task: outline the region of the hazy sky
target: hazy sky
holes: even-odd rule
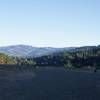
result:
[[[0,0],[0,46],[18,44],[26,44],[34,46],[40,46],[44,47],[45,46],[50,47],[50,46],[54,47],[73,46],[92,45],[96,45],[100,44],[100,0]]]

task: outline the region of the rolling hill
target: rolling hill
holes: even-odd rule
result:
[[[39,57],[52,54],[57,53],[63,52],[66,51],[70,52],[83,51],[91,50],[95,49],[100,48],[100,44],[99,46],[90,46],[76,47],[70,47],[60,48],[46,47],[34,47],[27,45],[12,45],[14,46],[10,46],[0,47],[0,53],[3,53],[10,56],[19,57]]]
[[[26,45],[12,45],[14,46],[10,46],[0,47],[0,53],[2,53],[6,54],[10,56],[19,57],[38,57],[51,54],[54,53],[58,53],[64,51],[68,50],[67,51],[75,49],[73,48],[59,48],[45,47],[34,47]]]

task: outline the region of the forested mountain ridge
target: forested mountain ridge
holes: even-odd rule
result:
[[[86,67],[93,67],[97,66],[95,67],[100,67],[100,46],[94,47],[94,46],[92,47],[85,47],[77,48],[77,50],[72,52],[64,51],[65,52],[56,53],[52,55],[45,56],[36,58],[35,59],[38,65],[49,66],[47,65],[53,66],[57,66],[72,67],[79,67],[77,68]]]
[[[73,50],[73,48],[69,50],[63,49],[62,51],[51,53],[53,54],[44,55],[40,57],[33,57],[35,56],[29,57],[14,57],[8,56],[4,54],[1,53],[0,56],[0,64],[8,64],[23,65],[27,65],[42,66],[50,66],[65,67],[72,68],[76,67],[74,68],[78,67],[76,68],[89,67],[95,67],[100,68],[100,46],[83,46],[85,47],[74,48]]]
[[[98,47],[100,47],[100,46],[91,46],[77,47],[68,47],[60,48],[46,47],[34,47],[27,45],[12,45],[14,46],[10,46],[0,47],[0,53],[3,53],[10,56],[19,57],[40,57],[45,55],[49,55],[55,53],[57,53],[65,51],[72,52],[88,50],[94,49]]]
[[[27,45],[12,45],[14,46],[10,46],[0,47],[0,52],[6,54],[10,56],[19,57],[24,57],[22,58],[27,57],[38,57],[51,54],[53,53],[60,52],[66,50],[68,51],[75,48],[60,48],[46,47],[34,47]]]

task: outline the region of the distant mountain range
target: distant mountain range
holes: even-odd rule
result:
[[[45,47],[34,47],[26,45],[12,45],[14,46],[10,46],[0,47],[0,53],[2,53],[6,54],[10,56],[23,57],[38,57],[51,54],[56,53],[62,52],[65,51],[72,52],[79,51],[82,50],[80,51],[85,50],[90,50],[95,48],[98,47],[100,48],[100,44],[99,46],[91,46],[77,47],[71,47],[59,48]]]
[[[45,47],[34,47],[26,45],[12,45],[14,46],[10,46],[0,47],[0,53],[2,53],[6,54],[10,56],[23,57],[39,57],[44,55],[53,54],[51,53],[61,52],[65,50],[69,50],[68,51],[73,49],[75,48],[59,48]]]

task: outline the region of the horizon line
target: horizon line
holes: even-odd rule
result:
[[[61,48],[74,47],[78,47],[91,46],[99,46],[100,44],[92,45],[82,45],[70,46],[58,46],[60,47],[56,46],[34,46],[30,44],[9,44],[7,45],[0,45],[0,47],[4,47],[15,46],[29,46],[39,48]]]

